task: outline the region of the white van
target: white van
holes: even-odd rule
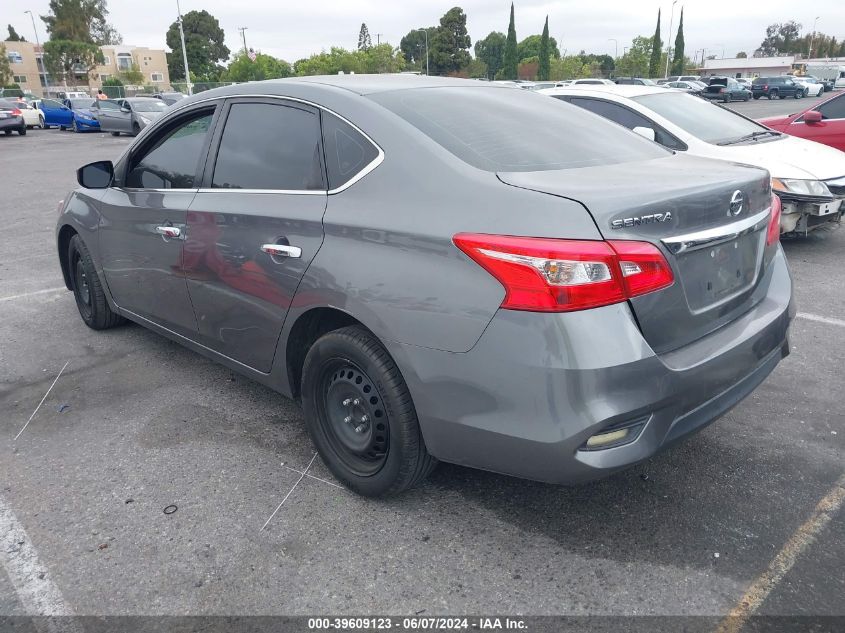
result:
[[[627,85],[611,86],[583,86],[578,89],[556,88],[538,91],[591,111],[626,127],[673,150],[765,168],[770,172],[773,190],[782,201],[781,233],[805,234],[820,227],[840,223],[845,207],[845,153],[837,149],[770,129],[729,109],[670,88]]]

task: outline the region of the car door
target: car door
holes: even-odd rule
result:
[[[845,92],[823,103],[814,109],[822,113],[822,121],[817,123],[805,123],[803,115],[797,118],[790,126],[789,133],[804,138],[822,143],[836,148],[845,151]]]
[[[190,296],[197,315],[200,339],[203,344],[258,371],[269,372],[281,329],[300,280],[324,240],[322,220],[327,200],[318,109],[296,102],[277,99],[233,99],[226,102],[209,156],[202,187],[188,210],[184,265]]]
[[[114,301],[121,307],[147,320],[190,338],[196,338],[197,326],[183,271],[183,249],[187,210],[198,189],[215,118],[216,106],[204,104],[169,120],[116,166],[114,185],[107,190],[100,203],[99,247],[105,279]]]
[[[111,100],[98,100],[95,105],[101,131],[114,132],[122,131],[119,125],[120,106],[117,101]]]
[[[58,101],[51,99],[43,99],[41,102],[41,109],[44,114],[45,120],[45,124],[49,126],[70,126],[72,119],[72,114],[69,108]]]

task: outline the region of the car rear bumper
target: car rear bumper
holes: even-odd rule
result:
[[[25,127],[23,117],[19,116],[14,117],[0,118],[0,131],[7,130],[18,130],[23,127]]]
[[[643,338],[626,303],[585,311],[554,315],[500,310],[474,348],[467,353],[452,353],[394,343],[388,345],[410,388],[428,450],[441,460],[537,480],[559,483],[575,483],[598,478],[646,459],[718,418],[754,390],[789,352],[787,330],[795,313],[791,281],[783,252],[779,250],[763,281],[769,283],[769,294],[746,315],[702,339],[670,353],[656,355]],[[638,421],[642,430],[631,443],[601,450],[585,450],[587,439],[609,427]]]

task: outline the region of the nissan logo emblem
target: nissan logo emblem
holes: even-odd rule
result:
[[[730,201],[728,215],[731,216],[736,216],[740,214],[742,210],[744,200],[742,192],[740,190],[736,190],[733,194]]]

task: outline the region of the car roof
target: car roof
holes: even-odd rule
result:
[[[584,95],[590,93],[605,95],[615,95],[630,98],[651,94],[668,93],[676,94],[677,90],[660,86],[635,85],[627,84],[581,84],[585,87],[567,87],[551,88],[538,91],[538,93],[552,95],[558,94],[565,95]]]
[[[360,95],[416,88],[459,87],[502,89],[502,85],[495,82],[480,82],[475,80],[444,77],[429,77],[424,75],[402,74],[357,74],[312,76],[270,80],[259,82],[250,82],[252,86],[260,85],[262,89],[271,92],[277,89],[280,93],[284,91],[284,86],[293,83],[319,84],[341,88]]]

